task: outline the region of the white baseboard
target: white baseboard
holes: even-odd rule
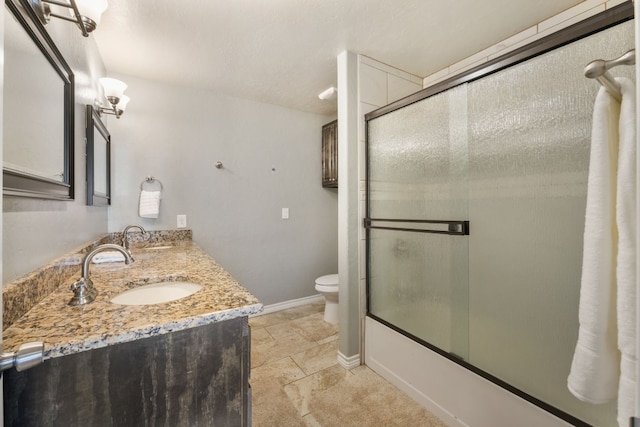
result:
[[[338,357],[337,355],[338,362],[342,367],[348,370],[355,368],[361,365],[360,355],[358,354],[351,356],[348,357],[344,355],[340,352],[338,352]]]
[[[249,317],[253,317],[272,313],[287,309],[305,305],[317,302],[321,302],[324,301],[324,297],[320,294],[316,294],[318,295],[314,295],[293,300],[286,301],[269,305],[264,306],[263,311],[262,311]]]
[[[252,315],[249,317],[254,317],[272,313],[287,309],[314,303],[319,302],[324,302],[324,295],[319,294],[282,302],[264,306],[263,311]],[[357,367],[361,365],[361,359],[359,354],[347,357],[340,352],[339,351],[337,356],[338,362],[344,368],[349,370]]]

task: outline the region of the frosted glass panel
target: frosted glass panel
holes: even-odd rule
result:
[[[368,217],[374,219],[469,220],[470,236],[456,236],[373,229],[369,230],[369,312],[414,336],[455,355],[520,390],[591,425],[616,427],[615,404],[591,405],[580,402],[567,391],[566,383],[577,338],[579,297],[592,109],[599,84],[583,76],[584,65],[597,58],[615,58],[634,46],[632,20],[519,64],[368,121],[369,191]],[[635,67],[624,66],[613,69],[611,74],[634,79]]]
[[[429,102],[420,102],[388,114],[369,123],[369,217],[386,219],[463,221],[468,219],[467,174],[468,168],[466,87],[460,87],[432,97]],[[468,350],[468,237],[380,230],[371,230],[369,280],[377,285],[370,287],[370,313],[444,350],[466,359]],[[412,224],[396,224],[400,227],[419,227]],[[441,225],[418,228],[441,229]]]
[[[473,231],[469,237],[470,363],[496,376],[514,386],[579,418],[599,426],[615,425],[614,405],[596,406],[583,404],[567,391],[566,382],[576,341],[584,224],[592,110],[599,84],[583,77],[582,69],[592,59],[616,57],[633,46],[633,24],[630,22],[553,51],[470,84],[468,88],[469,152],[469,213]],[[632,77],[635,67],[618,67],[613,72]]]
[[[369,172],[370,218],[432,219],[437,220],[467,220],[467,169],[466,90],[464,85],[452,90],[430,98],[428,102],[416,103],[369,122]]]
[[[467,347],[467,290],[468,242],[466,236],[454,236],[406,232],[387,230],[371,230],[370,274],[371,280],[377,284],[370,289],[370,312],[382,319],[446,351],[466,358]]]

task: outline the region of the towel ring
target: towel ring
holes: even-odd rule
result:
[[[141,182],[140,187],[141,190],[156,191],[157,191],[157,186],[158,184],[160,188],[160,192],[163,192],[163,186],[161,182],[152,176],[147,176],[144,181]],[[156,188],[149,188],[149,186],[153,186]],[[145,188],[145,185],[147,185],[147,188]]]

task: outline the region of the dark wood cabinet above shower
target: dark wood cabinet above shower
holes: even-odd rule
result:
[[[338,131],[337,120],[334,121],[326,124],[322,127],[322,186],[326,188],[338,188]]]

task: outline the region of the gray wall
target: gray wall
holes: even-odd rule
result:
[[[219,95],[209,92],[166,85],[126,76],[114,76],[129,83],[128,95],[133,99],[123,119],[106,116],[105,120],[113,136],[113,204],[110,208],[86,206],[85,153],[85,104],[92,104],[98,93],[97,80],[107,73],[93,38],[82,38],[74,25],[54,20],[46,27],[74,70],[76,78],[75,125],[75,200],[70,202],[35,200],[11,197],[3,197],[3,284],[15,279],[108,231],[120,231],[125,225],[136,223],[155,230],[176,228],[176,214],[186,214],[196,241],[266,304],[281,302],[314,294],[314,278],[337,271],[337,191],[323,189],[320,184],[320,127],[332,118]],[[137,216],[139,184],[146,175],[154,175],[163,182],[165,189],[160,218],[156,220],[143,220]],[[290,220],[280,219],[282,207],[290,208]],[[220,159],[226,167],[220,171],[212,165]]]
[[[53,20],[46,28],[75,73],[76,82],[75,91],[75,189],[76,199],[70,202],[34,200],[12,197],[3,197],[3,284],[27,273],[107,231],[107,208],[86,207],[85,158],[85,104],[92,104],[97,92],[97,79],[105,75],[105,67],[92,37],[84,38],[76,26],[65,21]],[[60,120],[62,116],[52,113],[51,120]],[[9,109],[12,102],[18,101],[5,100]]]
[[[119,121],[111,117],[108,125],[112,136],[113,203],[109,215],[109,231],[119,231],[129,224],[138,224],[152,230],[176,228],[176,214],[187,214],[188,228],[193,230],[194,240],[266,305],[315,294],[314,279],[321,275],[337,272],[337,191],[321,188],[321,126],[332,118],[221,95],[209,91],[173,86],[123,75],[112,75],[128,83],[127,94],[132,98],[124,115]],[[159,219],[141,219],[137,214],[140,184],[147,175],[155,176],[165,186]],[[290,220],[280,219],[283,206],[290,208]],[[225,164],[223,169],[214,168],[216,160]]]

